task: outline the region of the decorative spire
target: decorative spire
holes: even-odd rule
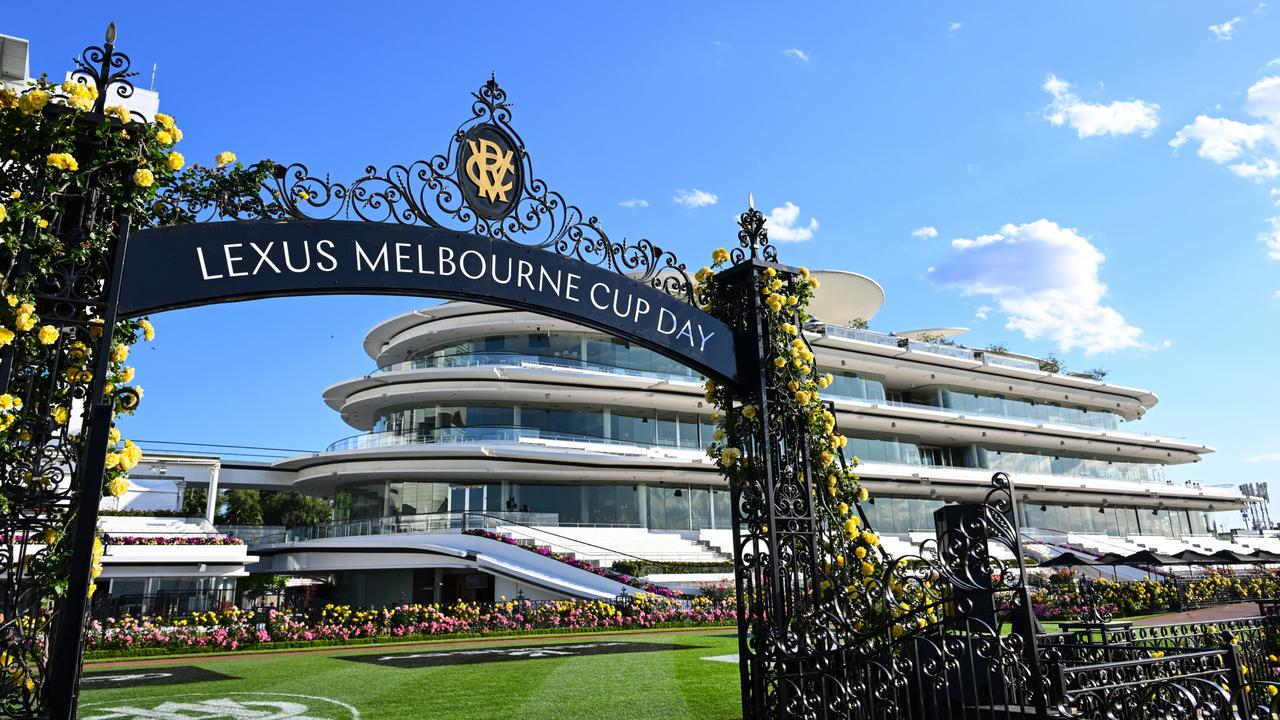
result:
[[[109,89],[117,98],[124,99],[133,96],[134,88],[129,79],[138,74],[130,70],[131,61],[127,55],[115,51],[114,46],[117,35],[116,23],[110,22],[106,30],[104,44],[100,46],[90,46],[84,49],[79,57],[74,59],[75,68],[71,76],[78,82],[93,85],[97,91],[97,98],[93,107],[93,112],[102,113],[107,105]]]
[[[734,262],[738,263],[748,259],[753,260],[777,261],[777,251],[770,243],[765,225],[766,220],[762,213],[754,208],[754,195],[749,193],[749,209],[738,217],[740,229],[738,234],[739,248],[735,249],[731,255]]]

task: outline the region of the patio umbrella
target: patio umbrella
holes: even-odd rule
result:
[[[1173,556],[1161,554],[1148,549],[1144,549],[1131,554],[1122,558],[1117,564],[1133,566],[1146,565],[1163,566],[1180,564],[1180,560]]]
[[[1178,553],[1174,556],[1185,564],[1204,565],[1212,565],[1221,564],[1221,560],[1214,556],[1198,552],[1194,550],[1186,550]]]
[[[1119,578],[1116,566],[1124,561],[1124,556],[1113,552],[1109,552],[1094,559],[1093,564],[1099,566],[1108,565],[1112,567],[1112,574],[1115,579]]]
[[[1146,566],[1148,578],[1150,578],[1150,566],[1166,566],[1180,564],[1180,560],[1172,556],[1158,553],[1148,549],[1144,549],[1136,552],[1124,557],[1118,564],[1130,566]]]
[[[1065,551],[1057,556],[1049,560],[1040,563],[1040,567],[1058,567],[1087,566],[1096,565],[1095,561],[1087,559],[1069,551]]]
[[[1280,563],[1280,554],[1278,554],[1264,550],[1255,550],[1254,559],[1255,562],[1270,563]]]
[[[1245,564],[1259,562],[1262,560],[1256,555],[1250,555],[1224,549],[1216,552],[1212,556],[1218,559],[1219,564]]]
[[[1094,559],[1093,564],[1098,565],[1116,565],[1121,564],[1124,560],[1124,556],[1114,552],[1110,552],[1102,555]]]

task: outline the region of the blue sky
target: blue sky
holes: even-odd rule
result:
[[[974,347],[999,342],[1032,354],[1056,353],[1072,368],[1106,367],[1115,382],[1153,389],[1163,400],[1135,429],[1190,437],[1219,449],[1201,464],[1173,469],[1172,476],[1211,484],[1274,479],[1280,466],[1280,448],[1270,407],[1280,385],[1280,207],[1280,79],[1280,4],[1223,2],[810,4],[672,3],[573,5],[498,3],[485,10],[421,4],[132,4],[66,3],[58,13],[33,2],[7,9],[0,31],[32,40],[31,70],[60,77],[83,44],[96,43],[112,18],[145,87],[154,62],[162,110],[176,115],[187,136],[179,149],[195,161],[229,148],[245,160],[301,161],[338,179],[438,153],[469,108],[470,93],[494,71],[515,104],[515,121],[532,153],[535,171],[619,237],[648,237],[697,265],[716,246],[730,244],[748,193],[790,227],[781,255],[788,263],[851,269],[877,278],[888,297],[873,329],[967,325]],[[123,426],[131,437],[317,449],[351,432],[319,399],[323,386],[373,369],[359,347],[364,332],[381,319],[425,304],[406,298],[343,297],[278,300],[184,311],[156,317],[157,342],[135,351],[145,408]]]

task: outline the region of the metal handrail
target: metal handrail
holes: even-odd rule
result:
[[[564,357],[507,351],[484,351],[486,352],[458,353],[418,358],[378,367],[371,375],[408,370],[487,366],[531,366],[546,365],[574,369],[657,379],[693,382],[701,382],[702,376],[691,370],[686,373],[671,373],[641,369]]]
[[[422,532],[447,532],[456,530],[506,528],[516,527],[525,529],[525,534],[538,533],[560,539],[567,545],[585,546],[601,550],[603,554],[641,561],[656,562],[679,555],[650,556],[644,557],[563,535],[517,518],[537,522],[541,521],[553,526],[558,525],[558,516],[554,513],[453,513],[445,512],[383,517],[369,520],[332,522],[287,529],[277,534],[263,534],[255,543],[297,542],[314,539],[371,535],[393,535],[405,532],[418,532],[416,525],[422,525]],[[341,530],[358,528],[366,528],[371,531],[346,534]],[[537,541],[537,537],[523,537],[522,539]],[[480,520],[473,524],[472,519]]]

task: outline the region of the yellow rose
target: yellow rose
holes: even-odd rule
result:
[[[139,321],[139,325],[143,329],[145,341],[151,341],[154,339],[155,333],[153,325],[149,320],[145,318]]]
[[[16,106],[23,112],[27,114],[34,114],[39,112],[47,103],[49,99],[49,94],[43,90],[35,89],[24,94],[17,101]]]
[[[60,334],[59,330],[49,325],[45,325],[40,328],[37,336],[40,343],[44,345],[50,345],[57,341]]]
[[[218,167],[222,167],[237,160],[235,154],[229,151],[224,151],[215,156],[215,161]]]
[[[66,407],[60,406],[55,406],[51,411],[51,417],[60,425],[66,423],[69,417],[69,412]]]
[[[120,381],[123,383],[127,383],[132,381],[135,375],[135,369],[131,366],[124,366],[120,373]]]
[[[169,153],[167,159],[167,165],[170,170],[175,172],[181,169],[185,163],[185,157],[180,153],[175,151]]]
[[[741,451],[736,448],[729,447],[731,448],[725,448],[721,453],[721,461],[726,467],[734,465],[737,462],[741,455]]]
[[[49,222],[43,218],[39,218],[37,221],[37,226],[41,229],[45,229],[49,226]]]
[[[110,444],[114,445],[120,442],[121,434],[118,428],[112,427],[109,432],[109,438]]]
[[[18,102],[18,94],[13,90],[5,88],[7,89],[0,89],[0,108],[12,108],[17,106]]]
[[[132,119],[129,111],[125,107],[117,105],[109,106],[104,109],[105,114],[113,116],[120,120],[121,123],[126,124],[130,123]]]
[[[154,184],[154,176],[151,170],[144,168],[140,168],[133,174],[133,181],[135,185],[145,188],[150,187]]]
[[[16,319],[15,324],[18,330],[25,332],[29,331],[35,326],[36,320],[30,313],[19,313]]]
[[[774,360],[775,367],[780,368],[784,368],[787,364],[787,360],[783,357],[779,357]]]
[[[3,204],[0,204],[0,222],[3,222],[7,217],[7,210]]]
[[[754,419],[757,415],[757,409],[752,405],[748,405],[743,407],[742,412],[743,416],[749,419]]]
[[[129,482],[124,476],[114,478],[108,484],[108,491],[111,497],[118,498],[124,495],[129,490]]]
[[[6,301],[10,307],[17,307],[19,303],[19,299],[14,295],[11,294],[6,296]]]
[[[168,146],[172,145],[175,141],[173,135],[169,132],[165,130],[161,130],[156,133],[156,139],[161,145]]]
[[[116,344],[112,349],[111,359],[115,362],[120,363],[124,362],[129,357],[129,346],[122,344]]]
[[[155,113],[155,121],[166,129],[171,130],[176,127],[174,118],[172,116],[162,113]]]
[[[47,164],[51,167],[66,171],[73,172],[78,170],[78,162],[70,153],[52,153],[47,156]]]
[[[712,253],[712,258],[713,262],[718,263],[726,261],[729,259],[729,253],[723,248],[719,248]]]

